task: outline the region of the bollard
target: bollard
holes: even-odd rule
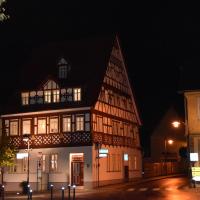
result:
[[[30,189],[29,196],[30,196],[30,200],[32,200],[32,189]]]
[[[71,198],[70,192],[71,188],[71,185],[69,183],[68,188],[68,200],[72,199]]]
[[[73,185],[73,200],[75,200],[75,193],[76,185]]]
[[[51,193],[51,200],[53,200],[53,185],[51,183],[50,187]]]
[[[30,200],[30,185],[28,183],[27,188],[28,186],[27,196],[27,200]]]
[[[2,185],[2,200],[4,200],[4,194],[5,190],[4,187],[6,186]]]
[[[61,188],[62,192],[62,200],[64,200],[64,192],[65,188],[63,187]]]

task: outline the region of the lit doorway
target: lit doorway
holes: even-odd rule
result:
[[[70,156],[70,161],[71,175],[70,180],[72,185],[75,184],[77,186],[83,186],[84,182],[84,157],[83,153],[71,153]]]

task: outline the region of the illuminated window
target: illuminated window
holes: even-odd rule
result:
[[[30,134],[31,132],[31,120],[23,120],[22,125],[22,133],[25,134]]]
[[[81,88],[75,88],[73,91],[74,97],[74,101],[81,101]]]
[[[50,157],[50,170],[53,171],[57,171],[57,168],[58,164],[57,166],[58,159],[58,155],[56,154],[51,154]]]
[[[53,90],[53,102],[56,103],[54,102],[59,102],[60,100],[60,91],[58,90]]]
[[[46,134],[46,119],[38,119],[38,134]]]
[[[76,119],[76,131],[83,131],[84,129],[84,117],[82,116],[77,116]]]
[[[11,121],[10,124],[10,135],[18,135],[18,121]]]
[[[45,92],[44,90],[44,102],[47,103],[51,103],[51,91],[50,90],[46,90]]]
[[[50,133],[58,133],[58,118],[50,118]]]
[[[29,103],[29,94],[27,91],[26,93],[22,93],[21,95],[22,101],[22,105],[28,105]]]
[[[16,159],[14,159],[13,165],[9,167],[9,173],[16,173],[17,172],[19,167],[18,164],[18,160]]]
[[[63,132],[71,132],[71,117],[64,117],[63,120]]]

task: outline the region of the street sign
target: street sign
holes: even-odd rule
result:
[[[99,154],[99,158],[103,158],[107,157],[107,154]]]
[[[99,149],[99,153],[102,154],[108,154],[108,149]]]
[[[190,161],[198,161],[198,153],[190,153]]]
[[[22,159],[26,157],[28,157],[28,153],[17,153],[17,159]]]
[[[192,167],[192,177],[198,177],[199,176],[200,178],[200,167]]]

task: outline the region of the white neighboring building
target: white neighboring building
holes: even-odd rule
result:
[[[4,175],[6,190],[19,190],[19,185],[22,181],[26,181],[29,173],[29,182],[33,190],[46,190],[51,183],[58,188],[72,184],[76,184],[77,186],[92,187],[126,181],[141,177],[141,165],[142,161],[139,134],[139,126],[141,125],[133,95],[130,85],[122,54],[117,36],[108,36],[110,37],[94,38],[82,40],[64,42],[61,44],[52,44],[37,50],[33,55],[30,61],[23,70],[22,75],[22,82],[21,86],[5,108],[4,112],[1,116],[3,125],[3,133],[9,136],[12,143],[20,150],[19,153],[27,153],[28,142],[23,141],[24,136],[28,136],[30,145],[29,150],[29,168],[28,165],[28,158],[16,159],[15,165],[7,170]],[[99,159],[99,154],[103,151],[107,156]]]

